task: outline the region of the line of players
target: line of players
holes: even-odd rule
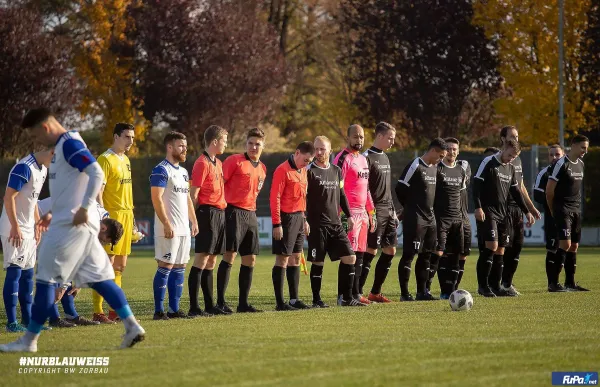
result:
[[[331,145],[327,137],[317,136],[314,144],[302,142],[294,154],[275,171],[271,194],[271,208],[273,224],[273,253],[277,256],[272,276],[278,311],[310,308],[298,298],[300,256],[305,233],[308,237],[314,307],[329,307],[321,300],[320,291],[325,254],[333,260],[341,260],[338,278],[338,305],[363,306],[371,302],[390,302],[380,291],[395,253],[398,219],[391,196],[390,164],[385,152],[394,144],[395,130],[390,124],[380,123],[375,130],[375,144],[364,154],[359,154],[364,142],[364,130],[356,124],[348,128],[348,147],[338,154],[333,165],[329,164]],[[205,132],[206,151],[195,163],[189,188],[187,171],[178,164],[185,160],[187,147],[184,135],[171,132],[165,139],[167,158],[153,170],[151,178],[152,199],[156,214],[155,224],[157,271],[154,281],[156,319],[163,319],[233,313],[225,301],[231,266],[238,252],[242,257],[238,312],[258,312],[248,302],[254,264],[258,250],[258,230],[256,218],[256,199],[266,177],[266,168],[259,160],[264,144],[264,134],[255,128],[247,134],[247,153],[230,157],[223,164],[215,157],[223,152],[227,143],[227,131],[214,125]],[[426,154],[408,164],[399,180],[395,191],[404,209],[401,213],[404,224],[404,247],[398,270],[402,301],[414,300],[408,289],[412,259],[416,255],[417,300],[434,300],[428,289],[437,270],[444,299],[458,286],[470,248],[470,229],[466,206],[470,169],[467,162],[456,162],[460,143],[454,138],[433,140]],[[503,148],[498,154],[485,158],[475,176],[474,193],[481,255],[478,264],[479,292],[485,296],[518,295],[512,283],[522,245],[523,233],[522,213],[526,213],[530,223],[540,216],[528,196],[522,180],[517,131],[514,127],[504,127],[501,133]],[[179,309],[185,267],[191,242],[190,221],[194,236],[199,228],[204,232],[196,241],[196,255],[188,281],[191,305],[187,315]],[[556,254],[549,250],[547,268],[556,262],[574,262],[579,217],[570,215],[574,224],[573,247],[562,242]],[[375,280],[368,298],[361,294],[379,245],[384,249],[375,269]],[[212,275],[217,255],[225,254],[217,273],[218,300],[214,304]],[[503,267],[503,250],[512,238],[510,266]],[[283,288],[285,275],[290,289],[290,302],[284,303]],[[347,236],[338,215],[340,207],[349,222]],[[565,291],[558,284],[549,275],[549,291]],[[163,303],[167,288],[169,292],[169,312],[164,314]],[[199,286],[203,291],[205,312],[198,305]],[[571,236],[570,224],[562,228],[566,238]],[[573,281],[567,280],[568,288],[582,290]],[[516,230],[511,239],[509,230]]]

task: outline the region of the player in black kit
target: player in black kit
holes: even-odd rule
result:
[[[553,280],[555,273],[556,254],[558,247],[559,237],[557,229],[546,199],[546,188],[549,174],[552,172],[555,162],[564,156],[564,151],[560,145],[556,144],[548,147],[548,158],[549,164],[540,171],[536,178],[534,189],[534,200],[543,205],[544,209],[544,231],[547,251],[546,258],[546,271],[548,282],[548,290],[551,292],[561,292],[565,290],[561,286],[557,286],[558,283]]]
[[[504,250],[509,241],[508,205],[507,201],[509,195],[513,197],[521,210],[526,213],[528,224],[533,224],[535,220],[533,214],[529,213],[522,196],[515,174],[515,170],[511,162],[520,152],[520,145],[515,140],[508,140],[504,144],[501,152],[485,158],[479,167],[473,181],[473,193],[475,205],[475,216],[476,220],[483,223],[480,228],[481,235],[485,242],[485,246],[480,253],[477,265],[477,277],[479,286],[478,293],[486,297],[505,296],[511,295],[500,288],[500,279],[502,275],[503,258]],[[489,279],[491,271],[494,271],[495,282],[490,283]]]
[[[468,212],[468,189],[470,185],[472,171],[469,163],[465,160],[458,160],[457,162],[465,172],[465,185],[460,194],[461,207],[463,227],[463,250],[459,256],[459,268],[454,290],[457,290],[462,279],[464,272],[466,260],[470,254],[472,241],[472,227]]]
[[[509,194],[508,201],[508,210],[509,242],[504,254],[504,266],[502,272],[501,289],[511,296],[516,296],[521,295],[512,284],[514,275],[517,269],[524,241],[524,233],[523,212]],[[514,167],[516,180],[526,206],[528,210],[536,219],[540,219],[541,215],[532,202],[523,181],[523,174],[522,161],[518,155],[511,163]],[[518,142],[518,130],[513,126],[504,126],[501,130],[500,134],[502,144],[509,140],[513,140]],[[496,271],[492,271],[490,282],[495,283],[497,279],[494,276]]]
[[[478,245],[478,249],[480,253],[485,249],[485,238],[483,237],[485,233],[483,231],[483,222],[480,222],[476,220],[477,239]],[[489,156],[496,154],[500,152],[500,149],[496,147],[489,147],[484,150],[483,155],[484,159]]]
[[[412,260],[418,254],[415,266],[417,289],[416,300],[436,300],[433,296],[425,290],[429,277],[430,254],[436,250],[436,223],[433,209],[436,187],[437,165],[447,154],[447,145],[443,139],[437,137],[430,144],[427,152],[421,157],[415,159],[406,166],[397,183],[395,190],[399,201],[403,208],[402,216],[403,226],[403,253],[398,266],[398,274],[401,291],[400,301],[415,301],[407,288],[410,277]]]
[[[391,191],[391,171],[389,159],[385,152],[394,145],[396,130],[393,126],[385,122],[381,122],[376,125],[374,145],[364,153],[369,165],[369,189],[375,206],[377,226],[374,232],[368,234],[367,244],[368,246],[363,257],[363,266],[359,286],[359,293],[363,295],[363,287],[369,274],[371,265],[380,245],[382,249],[382,253],[377,262],[374,280],[368,300],[372,302],[387,303],[392,302],[382,294],[381,289],[392,263],[393,258],[396,252],[398,220],[394,206]]]
[[[550,211],[555,221],[559,236],[559,247],[556,254],[555,271],[552,281],[554,290],[562,288],[558,282],[561,268],[564,262],[565,276],[565,289],[572,291],[588,291],[575,283],[576,255],[581,236],[581,205],[582,185],[584,173],[584,164],[582,158],[587,152],[589,145],[589,139],[582,135],[576,135],[571,142],[571,148],[567,155],[558,160],[552,169],[546,188],[546,197]]]
[[[434,207],[437,229],[437,250],[431,254],[428,288],[429,289],[439,263],[438,277],[441,291],[440,299],[447,299],[454,290],[459,275],[459,255],[464,252],[463,215],[461,207],[461,192],[466,189],[466,172],[456,161],[459,151],[459,141],[455,138],[446,138],[447,150],[447,156],[437,165],[436,189]]]
[[[343,189],[343,181],[340,168],[330,163],[329,158],[331,150],[330,140],[324,136],[317,136],[314,141],[315,153],[315,160],[308,166],[307,177],[308,184],[307,191],[307,219],[311,232],[308,236],[308,261],[312,262],[310,273],[310,278],[313,295],[313,307],[320,308],[325,308],[329,306],[323,302],[320,294],[325,256],[329,254],[331,261],[341,260],[338,276],[338,288],[342,293],[338,303],[343,306],[367,306],[352,297],[352,291],[354,280],[356,255],[352,249],[346,232],[343,227],[337,210],[341,208],[348,218],[348,227],[352,230],[353,222],[348,202]]]

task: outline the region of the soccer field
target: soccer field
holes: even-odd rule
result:
[[[134,312],[148,333],[146,340],[129,350],[117,350],[123,330],[122,325],[57,329],[43,333],[39,343],[39,356],[109,356],[108,374],[19,374],[19,354],[0,354],[0,371],[3,385],[139,385],[253,385],[322,386],[428,385],[551,386],[551,371],[600,371],[600,249],[585,248],[578,256],[577,279],[592,292],[552,294],[547,292],[544,268],[544,249],[530,249],[523,252],[515,281],[523,296],[516,298],[485,299],[476,295],[475,256],[469,258],[461,287],[474,294],[474,308],[469,312],[451,312],[447,301],[399,303],[358,308],[333,308],[282,313],[271,312],[274,308],[271,279],[272,257],[264,253],[257,262],[250,302],[268,313],[224,316],[188,320],[152,321],[153,305],[152,282],[156,267],[149,251],[134,251],[123,278],[124,289]],[[332,306],[335,302],[337,265],[328,262],[325,267],[323,289],[324,300]],[[383,292],[395,301],[400,297],[396,271],[397,255]],[[87,288],[79,294],[76,304],[80,314],[91,317],[91,294]],[[234,265],[227,299],[233,308],[237,303],[237,284],[239,261]],[[309,277],[302,275],[300,290],[303,300],[311,301]],[[19,336],[2,331],[0,339],[4,344]],[[186,286],[182,303],[186,311],[188,306]],[[440,293],[434,281],[434,294]],[[414,292],[414,277],[410,287]],[[2,324],[6,318],[2,309]]]

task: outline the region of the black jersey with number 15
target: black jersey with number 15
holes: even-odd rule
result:
[[[556,186],[554,194],[553,212],[580,212],[582,183],[584,175],[584,164],[582,160],[572,161],[565,155],[556,162],[548,179],[556,181]]]

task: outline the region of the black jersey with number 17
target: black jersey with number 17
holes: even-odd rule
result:
[[[342,208],[348,217],[350,215],[348,203],[343,189],[343,182],[341,170],[338,166],[331,164],[326,168],[320,167],[314,162],[307,167],[307,219],[309,223],[323,225],[341,225],[339,213],[339,209]]]
[[[371,147],[363,154],[367,159],[369,166],[369,188],[374,204],[376,208],[390,208],[393,203],[391,193],[391,170],[388,156],[381,150],[375,147]]]
[[[404,218],[412,216],[416,216],[417,222],[425,224],[436,222],[433,209],[436,190],[436,183],[437,169],[435,165],[430,166],[419,157],[415,159],[406,166],[399,179],[396,186],[396,192],[399,201],[402,205],[404,209]]]
[[[548,179],[556,181],[556,187],[554,193],[554,201],[552,205],[553,212],[574,212],[579,213],[581,210],[581,194],[584,171],[584,164],[582,160],[578,159],[574,162],[569,159],[567,154],[556,162]]]
[[[454,166],[450,166],[441,161],[437,167],[437,175],[434,211],[437,218],[444,218],[456,220],[462,219],[461,202],[461,192],[465,186],[465,178],[466,174],[464,169],[456,162]]]

